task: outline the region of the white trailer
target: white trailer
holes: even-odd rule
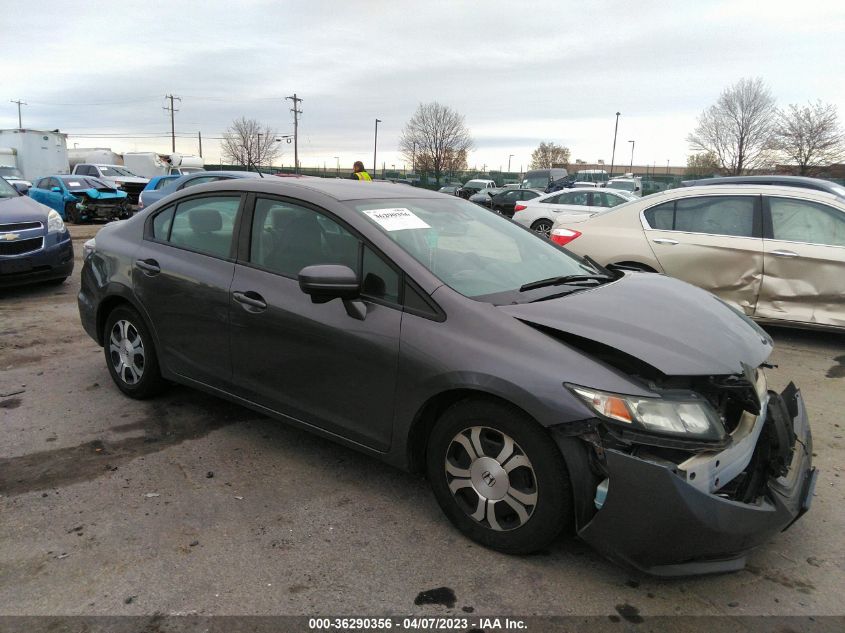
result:
[[[112,151],[110,148],[74,148],[68,150],[69,165],[71,169],[76,165],[81,163],[123,165],[123,160],[121,155]]]
[[[40,177],[58,174],[68,174],[70,170],[67,147],[67,135],[57,131],[48,131],[25,129],[6,129],[0,131],[0,147],[12,149],[16,157],[17,166],[27,181],[34,181]]]
[[[153,152],[128,152],[123,155],[123,163],[125,167],[134,173],[144,177],[150,178],[167,175],[182,175],[199,171],[204,171],[204,160],[198,156],[175,154],[160,154]]]

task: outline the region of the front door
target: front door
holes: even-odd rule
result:
[[[749,316],[754,315],[763,274],[763,248],[759,195],[711,195],[682,198],[647,209],[643,214],[648,226],[645,232],[649,245],[665,273],[712,292]]]
[[[136,255],[132,275],[135,292],[155,325],[158,337],[159,355],[164,366],[174,373],[219,388],[227,387],[231,378],[231,360],[229,346],[229,289],[234,272],[233,238],[241,197],[237,194],[214,194],[185,199],[160,211],[149,220],[144,239]]]
[[[845,326],[845,212],[820,202],[793,198],[765,197],[766,236],[764,240],[764,275],[760,296],[755,317],[794,321],[808,324]]]
[[[251,226],[249,257],[237,264],[231,288],[231,337],[234,381],[244,397],[280,413],[378,450],[390,447],[402,311],[399,305],[399,274],[378,255],[328,214],[288,200],[258,197]],[[299,287],[297,275],[304,266],[341,263],[360,273],[367,312],[364,321],[350,317],[340,299],[316,305]]]

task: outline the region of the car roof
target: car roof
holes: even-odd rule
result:
[[[657,201],[663,198],[671,199],[706,194],[727,195],[731,193],[744,194],[776,195],[785,197],[806,198],[814,198],[828,203],[832,202],[841,207],[845,207],[845,201],[835,194],[827,191],[786,185],[722,184],[720,185],[708,185],[690,186],[664,190],[641,198],[642,201]]]
[[[201,184],[190,188],[191,192],[226,190],[244,190],[282,195],[294,195],[298,191],[309,191],[323,194],[340,201],[365,199],[416,198],[427,198],[442,199],[442,195],[435,191],[408,186],[400,183],[380,182],[362,182],[357,180],[334,178],[316,178],[310,177],[280,178],[272,176],[261,178],[245,178]]]

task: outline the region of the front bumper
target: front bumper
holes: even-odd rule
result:
[[[605,453],[609,484],[603,505],[579,531],[581,538],[609,557],[654,575],[678,576],[731,571],[744,568],[748,550],[765,542],[778,532],[784,530],[807,511],[811,501],[818,471],[812,467],[812,438],[802,397],[796,389],[788,388],[780,397],[784,399],[796,438],[787,472],[780,476],[769,476],[753,502],[744,503],[693,485],[680,476],[677,467],[641,459],[620,451],[607,449]],[[765,450],[766,435],[758,439],[755,451]]]
[[[65,278],[71,275],[74,267],[74,254],[72,242],[69,233],[60,236],[60,241],[54,242],[56,234],[49,234],[45,236],[46,246],[36,251],[15,256],[0,256],[0,287],[7,287]]]

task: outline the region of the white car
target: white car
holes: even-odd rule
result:
[[[555,221],[560,215],[567,215],[588,216],[609,208],[637,199],[633,194],[624,191],[589,188],[568,189],[554,192],[530,200],[517,203],[514,208],[513,220],[528,227],[537,232],[548,236]]]
[[[615,178],[610,180],[606,183],[605,187],[609,189],[621,190],[626,191],[640,197],[642,193],[641,179],[637,177],[627,177],[623,178]]]

